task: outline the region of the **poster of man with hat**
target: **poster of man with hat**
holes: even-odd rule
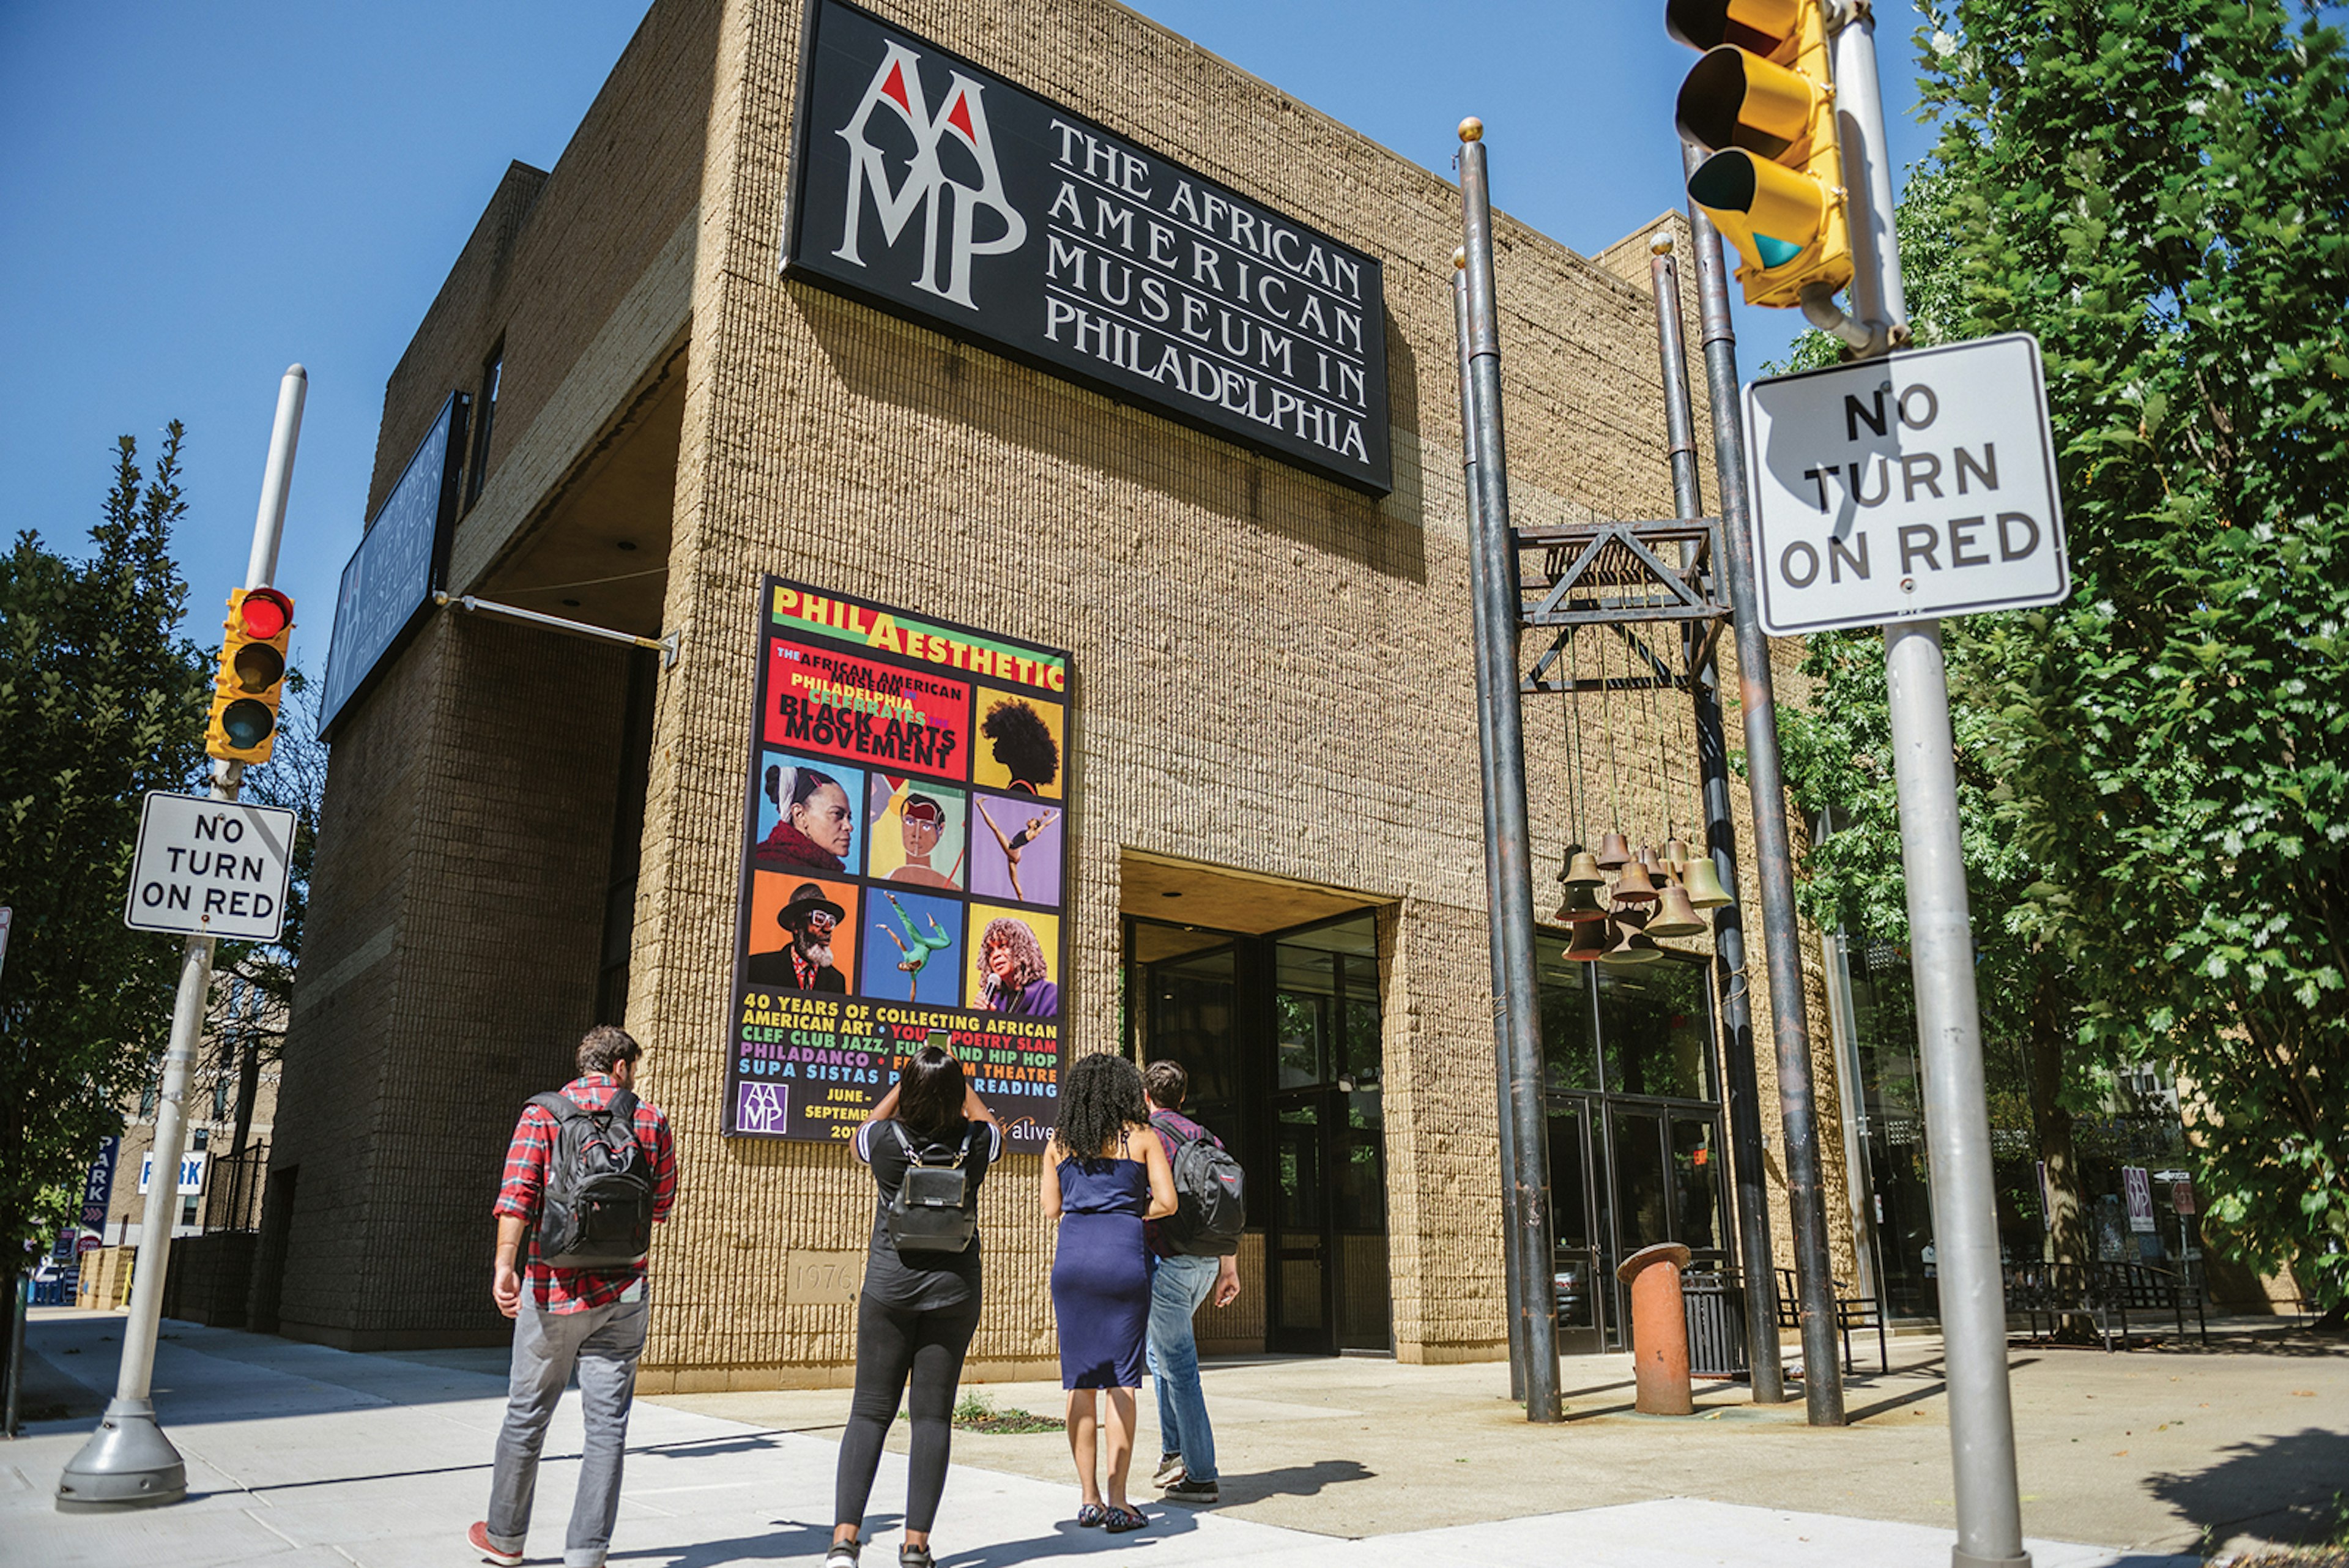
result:
[[[844,975],[835,962],[834,943],[846,912],[843,906],[826,896],[825,889],[814,882],[799,882],[775,914],[775,922],[790,939],[776,950],[750,954],[745,967],[747,981],[771,990],[843,993],[848,990]]]

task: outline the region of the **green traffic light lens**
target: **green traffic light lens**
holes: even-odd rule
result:
[[[238,649],[232,659],[233,677],[241,690],[252,692],[264,692],[277,684],[284,677],[285,663],[284,657],[277,650],[264,643],[250,643]]]
[[[248,699],[231,702],[222,713],[221,730],[232,744],[241,749],[248,749],[258,745],[272,735],[275,723],[275,716],[266,704]]]

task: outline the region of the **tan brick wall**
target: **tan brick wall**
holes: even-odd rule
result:
[[[449,286],[508,300],[509,387],[563,385],[581,410],[622,407],[632,373],[597,338],[677,254],[678,222],[691,222],[691,335],[664,628],[683,633],[685,658],[659,681],[626,1024],[647,1044],[645,1085],[676,1121],[684,1171],[677,1220],[657,1239],[647,1389],[835,1381],[852,1355],[852,1309],[786,1299],[791,1252],[861,1247],[870,1218],[870,1180],[838,1147],[720,1138],[745,736],[752,711],[754,585],[771,570],[1073,651],[1076,678],[1067,742],[1073,968],[1062,980],[1075,1050],[1116,1046],[1120,854],[1131,849],[1353,889],[1380,910],[1395,1342],[1411,1360],[1489,1356],[1503,1339],[1492,1044],[1450,277],[1460,223],[1456,189],[1109,1],[920,0],[878,7],[908,26],[1383,259],[1397,489],[1380,502],[778,275],[801,5],[789,0],[662,0],[579,135],[493,268],[463,262]],[[1594,264],[1504,218],[1496,244],[1514,501],[1520,522],[1666,514],[1671,504],[1643,229]],[[479,958],[417,946],[404,925],[378,959],[383,920],[476,897],[449,849],[400,856],[387,827],[368,826],[321,875],[311,972],[345,976],[311,1030],[328,1080],[367,1097],[382,1129],[392,1043],[501,1038],[467,1013],[524,952],[549,961],[533,996],[549,1031],[593,986],[554,971],[594,947],[583,909],[523,943],[499,912],[465,917]],[[990,1285],[974,1375],[1032,1373],[1054,1353],[1033,1161],[1008,1159],[981,1200]],[[415,822],[427,814],[388,684],[337,748],[331,811]],[[548,783],[563,741],[503,709],[470,759],[435,752],[432,798]],[[1526,704],[1538,900],[1568,833],[1566,720],[1554,701]],[[298,1220],[320,1262],[348,1261],[338,1202],[388,1187],[385,1144],[349,1120],[317,1129],[318,1153],[355,1140],[374,1151],[326,1192],[305,1168]],[[465,354],[452,327],[405,361],[388,400],[383,451],[403,456]],[[444,622],[406,656],[395,682],[410,701],[480,700],[484,686]],[[595,815],[582,805],[574,826],[515,826],[512,853],[551,833],[580,864],[504,868],[566,900],[590,887]],[[541,239],[559,197],[587,214],[636,201],[659,212],[607,250]],[[498,417],[502,451],[543,440],[559,399],[512,394]],[[450,1168],[493,1165],[505,1129],[450,1116]],[[478,1292],[481,1232],[463,1237],[417,1292]],[[1759,930],[1749,939],[1766,1123],[1776,1133]],[[415,1294],[368,1323],[480,1321]],[[601,163],[606,137],[656,137],[666,162]],[[536,348],[516,335],[541,296],[574,302]],[[594,661],[580,654],[537,700],[573,708]],[[529,1075],[520,1064],[481,1093],[508,1116]],[[312,1285],[303,1322],[355,1321]],[[701,82],[700,99],[647,94],[645,81]],[[541,504],[526,492],[500,500],[513,516]],[[589,792],[587,757],[564,785]],[[437,992],[429,1023],[409,992]],[[320,1118],[345,1115],[308,1088]],[[1661,840],[1659,806],[1638,827]]]
[[[501,1322],[487,1298],[490,1210],[507,1139],[524,1098],[568,1079],[573,1051],[591,1018],[617,783],[625,680],[622,651],[513,625],[443,614],[430,621],[338,731],[322,815],[311,912],[281,1091],[272,1170],[300,1168],[280,1310],[284,1333],[357,1348],[498,1334]]]

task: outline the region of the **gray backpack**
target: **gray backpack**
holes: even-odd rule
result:
[[[909,1161],[895,1195],[885,1205],[885,1231],[899,1251],[962,1252],[968,1248],[976,1235],[976,1216],[969,1211],[971,1187],[965,1163],[968,1152],[969,1132],[943,1164],[927,1159],[900,1122],[887,1122]],[[943,1153],[942,1146],[933,1146],[930,1154]]]

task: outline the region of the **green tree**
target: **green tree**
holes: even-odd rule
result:
[[[0,1243],[11,1248],[66,1222],[79,1199],[79,1172],[104,1137],[119,1129],[122,1100],[143,1086],[167,1038],[179,957],[177,943],[124,928],[121,906],[145,791],[185,788],[200,771],[207,659],[178,633],[187,590],[169,554],[170,531],[187,511],[179,485],[183,427],[172,422],[150,475],[142,474],[132,437],[119,438],[115,474],[87,560],[67,560],[26,530],[0,560],[0,898],[15,909],[14,932],[0,984]]]
[[[2021,883],[1973,888],[2006,936],[2058,961],[2073,992],[2067,1049],[2087,1064],[2165,1059],[2181,1080],[2213,1242],[2256,1267],[2290,1263],[2319,1299],[2339,1303],[2349,1286],[2349,50],[2313,7],[2275,0],[1951,0],[1922,35],[1925,104],[1941,129],[1930,167],[1904,200],[1904,264],[1926,341],[2032,331],[2044,358],[2076,592],[2054,611],[1954,620],[1947,628],[1962,766],[1984,786],[1967,824],[1992,859],[2010,851]]]

